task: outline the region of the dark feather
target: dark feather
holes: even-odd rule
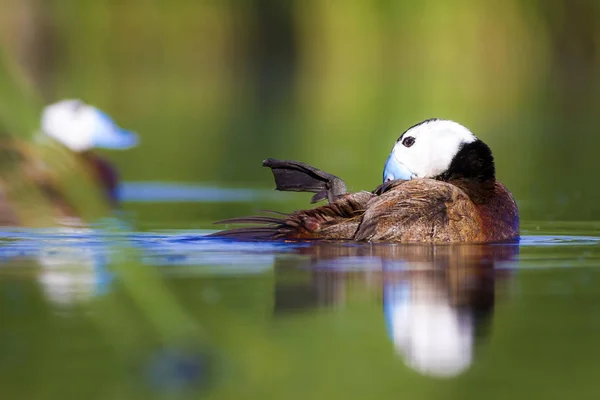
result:
[[[214,237],[233,238],[241,240],[272,240],[280,237],[280,229],[287,226],[293,229],[293,225],[288,223],[284,218],[280,218],[264,216],[248,216],[246,217],[238,217],[214,222],[214,224],[260,224],[256,226],[227,229],[222,231],[207,235],[209,237]],[[270,212],[287,216],[286,214],[266,210]]]
[[[265,213],[269,213],[282,216],[287,217],[291,214],[287,213],[271,210],[264,210],[262,209],[258,211]]]
[[[252,223],[273,224],[280,224],[283,220],[280,218],[269,217],[263,216],[249,216],[247,217],[240,217],[232,218],[215,222],[213,224],[241,224]]]
[[[271,227],[247,227],[243,228],[238,228],[230,229],[215,233],[207,235],[207,237],[226,238],[230,239],[247,240],[272,240],[276,239],[275,234],[276,230]]]
[[[316,193],[311,200],[311,204],[327,198],[330,203],[347,193],[346,185],[343,180],[336,176],[320,170],[302,162],[278,160],[270,158],[263,161],[263,166],[271,168],[274,177],[277,190],[284,191],[310,192]]]
[[[380,195],[393,189],[399,185],[408,181],[400,179],[396,179],[398,180],[389,181],[385,182],[377,187],[373,192],[375,194]]]

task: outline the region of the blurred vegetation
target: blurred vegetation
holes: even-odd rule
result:
[[[66,97],[79,97],[109,112],[121,125],[141,132],[143,143],[138,149],[109,155],[118,163],[125,179],[204,182],[223,185],[272,187],[271,176],[259,164],[266,157],[301,159],[345,178],[351,189],[370,189],[379,184],[382,166],[395,139],[407,127],[430,116],[452,119],[465,124],[493,148],[499,176],[518,198],[524,219],[599,219],[598,188],[592,184],[597,166],[596,108],[600,105],[599,29],[600,5],[592,0],[523,1],[515,0],[485,2],[464,0],[390,1],[382,0],[345,2],[250,0],[239,2],[222,0],[118,1],[1,0],[0,40],[49,102]],[[186,219],[195,214],[192,207],[183,207],[177,217]],[[13,101],[12,94],[2,89],[4,101]]]

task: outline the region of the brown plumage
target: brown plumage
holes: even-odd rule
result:
[[[329,199],[329,204],[312,209],[297,211],[279,218],[265,217],[236,218],[219,223],[256,223],[260,225],[217,232],[211,236],[251,240],[302,239],[320,239],[387,242],[454,243],[479,243],[512,240],[519,238],[519,216],[516,202],[504,185],[496,180],[494,162],[490,149],[468,131],[462,131],[459,127],[457,135],[456,152],[443,171],[429,174],[428,170],[439,171],[440,167],[423,167],[420,159],[413,163],[415,169],[424,168],[423,178],[415,177],[409,180],[396,179],[387,181],[372,192],[345,193],[346,186],[340,178],[299,162],[267,159],[262,164],[273,169],[278,190],[308,191],[316,193],[315,199]],[[443,127],[441,136],[456,125],[446,125],[440,120],[428,120],[411,128],[400,137],[396,146],[406,134],[416,127],[431,123]],[[425,131],[410,134],[424,141],[429,140],[434,151],[441,151],[432,137],[433,133]],[[402,143],[407,148],[413,146],[415,139],[411,137],[412,141]],[[393,152],[388,162],[396,163]],[[440,164],[440,156],[431,162]],[[447,137],[444,146],[449,143]]]
[[[0,142],[0,226],[29,226],[39,224],[42,217],[50,219],[80,218],[80,211],[63,190],[63,184],[60,180],[61,171],[58,171],[42,159],[35,145],[14,139],[7,139]],[[81,153],[72,153],[72,160],[98,187],[106,197],[106,203],[117,207],[116,189],[118,184],[117,176],[110,164],[90,151]]]
[[[220,223],[262,223],[260,227],[239,228],[218,232],[214,236],[244,239],[324,239],[368,241],[415,242],[441,243],[446,242],[486,242],[516,239],[519,234],[519,220],[517,207],[511,195],[501,183],[496,182],[490,195],[480,204],[474,203],[462,189],[452,184],[431,179],[417,179],[409,181],[401,181],[384,192],[360,192],[347,194],[331,203],[312,209],[297,211],[282,218],[262,217],[238,218],[224,221]]]

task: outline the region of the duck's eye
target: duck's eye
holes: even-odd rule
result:
[[[402,140],[402,144],[406,147],[411,147],[414,143],[416,138],[408,136],[410,137],[407,137]]]

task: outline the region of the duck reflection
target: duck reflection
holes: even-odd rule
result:
[[[499,261],[508,261],[514,256],[513,252],[518,251],[518,246],[457,246],[425,249],[417,256],[408,254],[405,261],[399,265],[396,261],[384,260],[383,307],[388,331],[398,353],[402,355],[407,365],[421,373],[436,376],[454,376],[464,371],[471,365],[475,343],[487,335],[495,304],[496,280],[503,272],[495,267]]]
[[[467,370],[473,362],[475,346],[488,336],[497,295],[497,289],[510,275],[509,265],[519,253],[519,244],[469,245],[374,245],[367,246],[322,243],[314,246],[297,249],[297,253],[308,255],[308,260],[303,268],[310,278],[302,284],[277,283],[275,312],[282,313],[307,308],[327,306],[344,307],[348,297],[368,293],[371,300],[382,301],[386,328],[395,350],[407,366],[422,374],[439,377],[455,376]],[[276,274],[282,276],[287,268],[282,262],[276,265]]]
[[[108,246],[94,245],[84,244],[75,246],[55,245],[41,249],[35,260],[40,266],[37,279],[47,299],[56,306],[71,306],[86,303],[109,292],[113,276],[108,267]]]
[[[66,230],[56,231],[52,234],[40,235],[30,235],[26,237],[5,242],[0,247],[0,271],[9,274],[22,274],[33,273],[41,291],[46,300],[58,310],[71,310],[72,306],[90,303],[94,299],[109,293],[114,276],[109,267],[110,259],[113,251],[108,243],[102,242],[101,237],[97,235],[79,233],[79,236]]]

